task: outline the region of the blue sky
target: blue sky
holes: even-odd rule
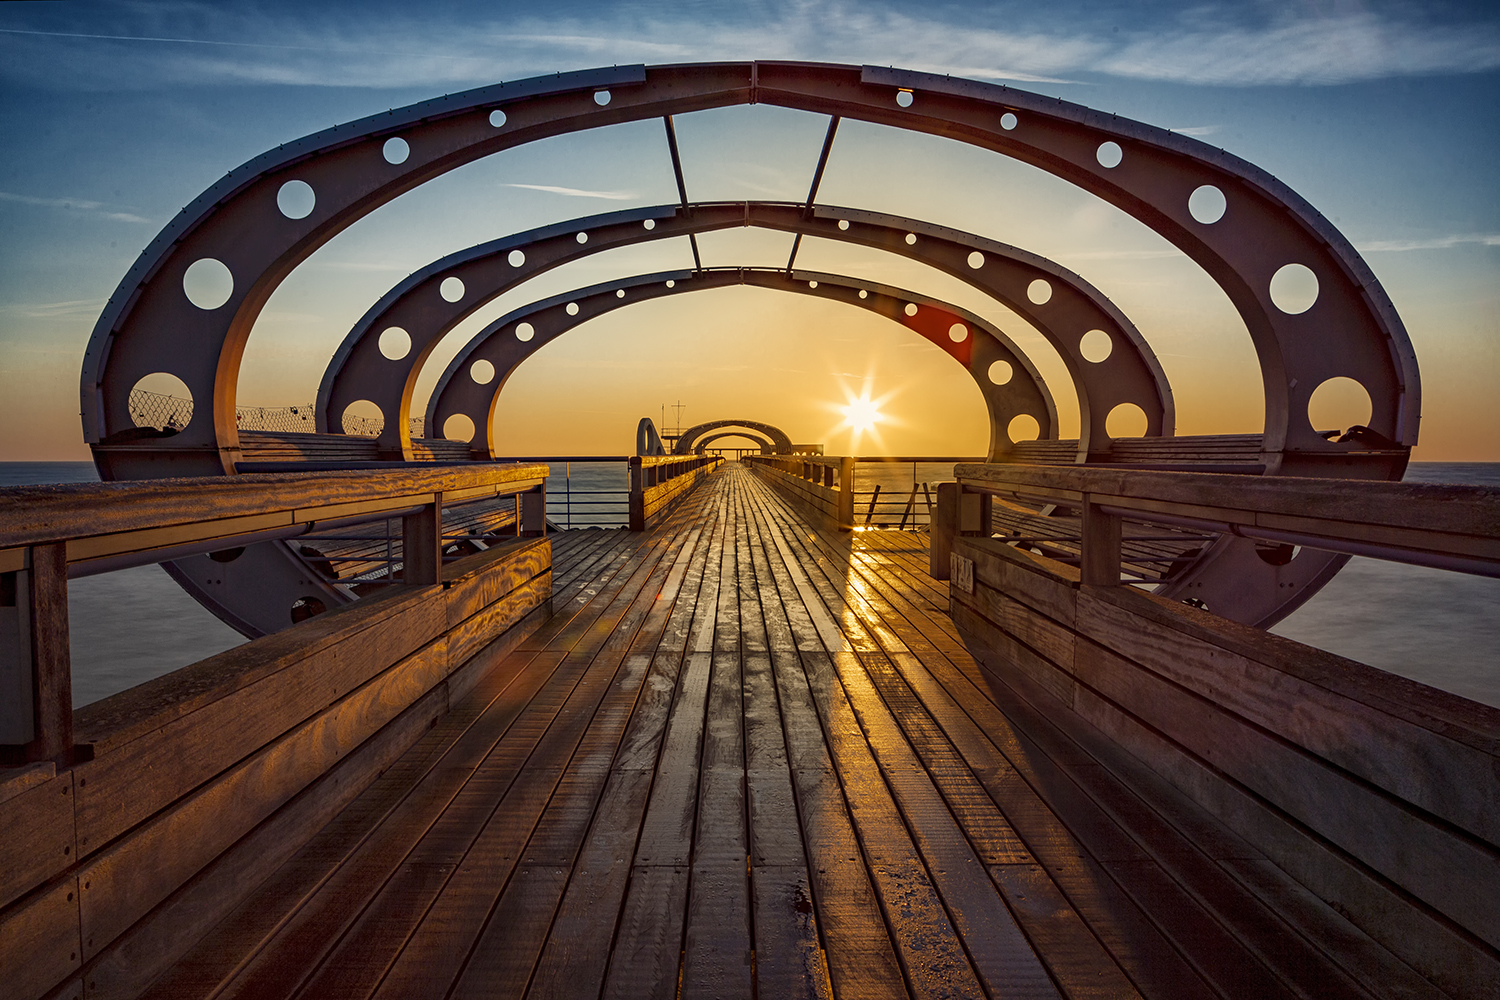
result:
[[[228,4],[132,2],[0,4],[0,413],[7,426],[0,459],[88,457],[76,422],[78,364],[95,317],[132,260],[175,212],[226,171],[270,147],[343,120],[492,81],[615,63],[777,58],[887,64],[1005,82],[1193,134],[1270,170],[1311,201],[1362,250],[1406,320],[1421,363],[1426,394],[1420,458],[1500,460],[1500,195],[1500,16],[1491,5],[1378,3],[925,4],[872,3]],[[829,305],[727,290],[714,304],[685,297],[611,315],[546,349],[508,387],[502,413],[516,450],[624,450],[637,417],[680,395],[705,420],[726,405],[807,430],[792,436],[838,444],[827,403],[855,384],[896,392],[885,442],[895,451],[977,450],[984,445],[978,396],[937,352]],[[1039,172],[951,142],[850,123],[839,135],[822,199],[914,216],[991,235],[1060,259],[1120,301],[1162,356],[1178,392],[1184,433],[1257,429],[1260,388],[1242,325],[1203,273],[1135,221]],[[436,256],[522,228],[622,207],[675,200],[658,126],[643,124],[534,144],[461,169],[381,209],[320,250],[276,294],[255,330],[242,378],[241,401],[277,404],[310,400],[323,366],[346,329],[392,283]],[[825,123],[815,117],[763,107],[688,115],[678,122],[693,197],[803,197]],[[872,252],[811,245],[798,260],[808,267],[853,271],[959,301],[1033,344],[1023,323],[950,281]],[[683,247],[661,246],[608,255],[563,269],[498,302],[467,329],[527,300],[616,275],[683,265]],[[704,241],[712,263],[783,263],[787,240],[746,231]],[[1038,360],[1066,412],[1068,391],[1040,345]],[[536,419],[557,408],[582,415],[580,424]],[[775,377],[787,392],[765,399],[766,379]]]

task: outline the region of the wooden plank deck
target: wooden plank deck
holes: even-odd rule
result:
[[[1064,731],[975,664],[948,616],[947,586],[926,576],[925,535],[878,531],[841,534],[814,529],[740,464],[729,462],[652,532],[576,531],[554,535],[554,614],[400,759],[154,985],[148,997],[1146,997],[1435,995],[1430,986],[1354,932],[1330,943],[1328,916],[1255,851],[1096,734]]]

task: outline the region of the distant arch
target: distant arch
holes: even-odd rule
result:
[[[737,437],[752,441],[760,448],[762,454],[770,455],[775,453],[773,442],[750,431],[736,430],[712,434],[699,440],[695,447],[695,452],[701,454],[714,442],[726,438],[732,438]]]
[[[753,421],[732,419],[721,419],[698,424],[683,431],[674,444],[673,453],[679,455],[690,454],[694,452],[697,439],[707,432],[727,427],[749,428],[766,436],[762,440],[769,446],[768,453],[780,454],[784,455],[792,453],[793,445],[790,436],[779,428],[766,423]],[[734,436],[730,434],[722,434],[715,437]],[[750,438],[754,435],[742,435]]]

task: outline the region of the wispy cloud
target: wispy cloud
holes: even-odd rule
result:
[[[1185,135],[1198,137],[1210,135],[1215,133],[1220,130],[1221,125],[1213,125],[1172,128],[1167,131],[1169,131]]]
[[[93,213],[111,220],[136,223],[148,223],[150,220],[131,213],[110,211],[105,209],[105,204],[97,201],[69,198],[50,198],[30,196],[0,191],[0,200],[16,203],[74,211]]]
[[[714,13],[651,3],[600,6],[587,16],[522,16],[473,5],[430,14],[357,16],[340,6],[278,11],[257,5],[234,6],[141,0],[115,9],[113,25],[75,22],[82,31],[39,30],[14,18],[0,33],[0,74],[45,86],[146,87],[190,83],[250,83],[382,88],[471,86],[568,68],[616,63],[758,58],[886,64],[974,78],[1061,84],[1101,76],[1219,85],[1316,85],[1407,76],[1486,72],[1500,67],[1500,20],[1487,14],[1441,15],[1413,7],[1361,8],[1326,14],[1304,6],[1265,17],[1263,6],[1210,2],[1165,12],[1134,14],[1114,31],[1106,15],[1083,19],[1069,7],[1021,11],[1005,5],[956,5],[915,16],[891,0],[770,0],[752,12]],[[193,24],[193,31],[159,29],[168,24]]]
[[[1373,241],[1358,245],[1357,249],[1363,253],[1448,249],[1464,245],[1500,246],[1500,234],[1465,234],[1413,240],[1395,240]]]
[[[82,299],[43,303],[17,303],[5,306],[5,310],[28,318],[39,319],[46,319],[85,315],[97,315],[106,304],[104,299]]]
[[[628,200],[636,197],[635,193],[614,191],[598,191],[559,186],[521,183],[507,183],[502,186],[550,193],[568,197],[587,198],[610,200]]]

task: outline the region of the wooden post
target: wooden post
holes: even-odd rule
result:
[[[62,758],[73,750],[73,728],[69,637],[66,545],[63,541],[31,546],[28,594],[34,716],[34,735],[27,748],[27,759],[37,761]]]
[[[852,530],[854,523],[854,494],[855,460],[851,457],[842,457],[840,461],[839,471],[838,524],[839,530],[846,531]]]
[[[1120,583],[1122,530],[1122,520],[1118,517],[1106,513],[1085,494],[1084,499],[1082,525],[1081,582],[1086,585],[1114,586]]]
[[[546,533],[546,514],[545,485],[518,496],[519,515],[518,520],[519,534],[525,537],[538,537]]]
[[[403,518],[403,583],[409,585],[431,585],[441,582],[442,523],[441,519],[442,495],[438,492],[435,502],[416,513]]]
[[[645,488],[643,461],[640,456],[632,456],[629,460],[630,473],[628,503],[628,530],[636,532],[645,530],[644,488]]]
[[[954,540],[958,533],[960,486],[955,482],[942,482],[937,485],[937,500],[930,527],[930,554],[929,575],[935,580],[949,580],[951,576],[951,556]]]

